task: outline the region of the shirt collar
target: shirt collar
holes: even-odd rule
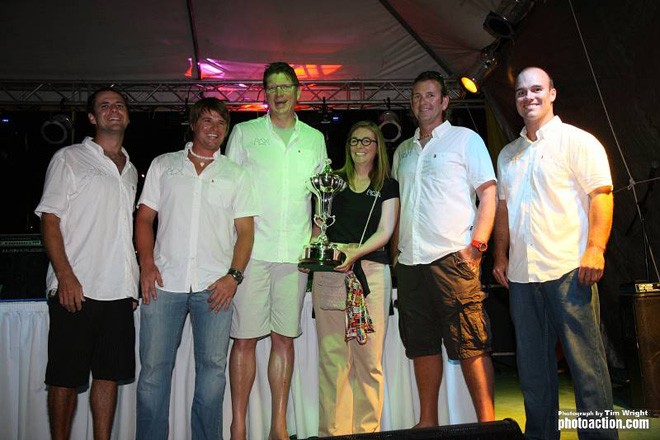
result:
[[[188,151],[192,149],[193,143],[194,142],[188,142],[185,144],[184,151],[186,157],[187,157]],[[212,156],[213,156],[214,160],[218,158],[221,153],[220,154],[220,149],[219,149],[215,151]]]
[[[558,115],[553,117],[553,118],[541,127],[539,129],[536,134],[537,140],[540,140],[545,138],[554,131],[560,126],[562,122]],[[523,127],[520,133],[520,136],[529,141],[528,134],[526,127]]]
[[[431,139],[435,138],[439,138],[448,130],[449,130],[452,125],[447,119],[444,122],[433,129],[431,133]],[[420,144],[420,132],[421,134],[420,128],[417,128],[414,135],[414,140]]]
[[[100,145],[95,142],[91,136],[86,136],[83,141],[83,144],[90,148],[94,150],[100,155],[105,157],[105,153],[103,149]],[[127,165],[130,161],[130,158],[127,151],[122,146],[121,151],[124,156],[125,156],[127,160]]]
[[[266,119],[268,129],[272,132],[273,131],[273,127],[272,122],[270,116],[270,111],[264,116]],[[300,126],[298,117],[296,113],[294,113],[295,122],[293,127],[294,131],[294,133],[299,131],[300,130]]]

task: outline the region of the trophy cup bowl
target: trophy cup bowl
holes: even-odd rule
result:
[[[331,271],[345,260],[345,254],[338,249],[336,244],[329,242],[326,234],[327,228],[334,223],[335,217],[331,215],[332,201],[335,195],[345,189],[347,183],[338,175],[333,173],[330,167],[331,160],[327,158],[324,170],[320,173],[310,178],[308,182],[308,187],[315,196],[315,207],[314,222],[320,228],[321,232],[317,238],[304,248],[303,256],[300,260],[299,267],[314,271]]]

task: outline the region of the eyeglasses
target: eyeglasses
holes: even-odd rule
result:
[[[266,87],[265,91],[269,94],[273,94],[279,91],[282,92],[287,93],[293,90],[293,88],[298,87],[294,84],[283,84],[281,85],[273,85]]]
[[[372,143],[376,143],[377,145],[377,140],[365,137],[366,138],[360,138],[352,137],[349,142],[351,146],[357,146],[359,142],[362,146],[369,147]]]

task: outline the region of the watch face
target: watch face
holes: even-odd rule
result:
[[[230,269],[228,272],[228,274],[234,278],[237,282],[239,285],[243,280],[244,276],[243,275],[241,272],[235,269]]]
[[[488,247],[486,243],[474,240],[473,242],[472,240],[472,246],[479,250],[480,252],[484,252],[486,251]]]

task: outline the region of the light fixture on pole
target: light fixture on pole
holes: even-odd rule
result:
[[[401,137],[402,131],[399,118],[397,114],[390,110],[390,98],[387,98],[387,110],[379,116],[379,127],[381,131],[386,142],[395,142]]]
[[[41,135],[46,142],[52,145],[60,145],[66,141],[73,126],[72,120],[67,115],[61,114],[56,114],[48,120],[43,123],[41,127]]]
[[[518,25],[531,9],[534,6],[535,0],[502,0],[495,12],[491,11],[487,16],[483,24],[484,29],[496,38],[512,38],[516,32]]]
[[[323,97],[323,99],[321,111],[321,118],[320,123],[325,125],[328,124],[332,123],[332,117],[329,110],[325,97]]]
[[[460,77],[460,82],[464,89],[473,94],[479,93],[483,82],[492,71],[498,65],[497,54],[497,49],[499,42],[496,42],[482,49],[478,60],[467,73]]]

